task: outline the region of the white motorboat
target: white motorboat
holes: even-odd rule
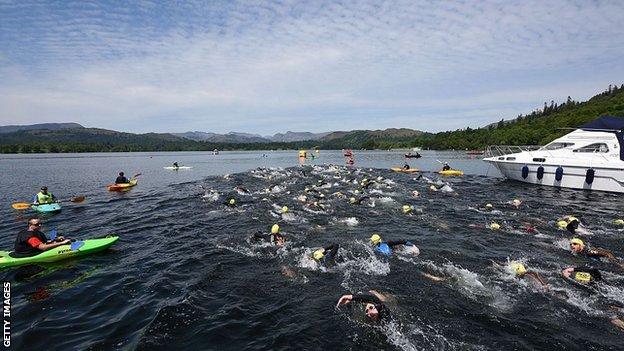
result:
[[[577,189],[595,190],[624,193],[624,117],[604,116],[579,127],[563,137],[557,139],[542,147],[500,146],[492,146],[488,147],[484,161],[491,163],[508,179],[535,184]]]

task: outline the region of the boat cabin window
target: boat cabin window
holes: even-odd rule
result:
[[[574,145],[574,143],[566,142],[554,142],[552,143],[547,145],[542,148],[545,150],[555,150],[570,147]]]
[[[607,144],[603,143],[595,143],[573,150],[573,152],[594,153],[598,152],[601,153],[608,153],[609,151]]]

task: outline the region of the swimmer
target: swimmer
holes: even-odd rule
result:
[[[225,204],[227,206],[231,208],[232,208],[236,207],[237,203],[236,205],[236,200],[234,198],[230,198]]]
[[[584,229],[578,218],[571,216],[565,216],[556,223],[559,228],[568,230],[570,233],[575,234],[588,234],[588,231]]]
[[[562,270],[562,274],[564,278],[569,279],[581,284],[586,285],[592,285],[598,282],[602,281],[602,276],[599,270],[594,268],[586,267],[569,267]]]
[[[599,248],[592,249],[587,245],[581,239],[577,238],[570,239],[570,249],[573,254],[582,256],[587,258],[599,260],[603,257],[608,259],[612,263],[623,269],[624,269],[624,265],[615,257],[613,253],[608,250]]]
[[[241,186],[237,186],[233,189],[239,193],[244,194],[249,194],[250,192],[249,190]]]
[[[269,234],[263,233],[261,230],[253,234],[252,239],[257,240],[262,240],[267,241],[273,244],[278,246],[282,246],[285,244],[285,240],[284,236],[280,232],[280,227],[278,224],[274,224],[271,229],[271,233]]]
[[[392,251],[404,247],[411,247],[415,254],[419,254],[419,249],[414,244],[407,240],[398,240],[383,242],[379,234],[373,234],[370,239],[371,242],[374,246],[375,251],[388,256],[392,255]]]
[[[360,303],[364,305],[366,316],[373,322],[389,321],[390,315],[389,310],[385,304],[387,298],[381,294],[371,289],[368,294],[351,294],[343,295],[338,301],[336,308],[342,305],[346,305],[352,302]]]
[[[371,198],[368,196],[364,196],[360,198],[351,197],[349,200],[349,203],[352,205],[359,205],[364,201]]]
[[[320,264],[328,265],[332,263],[337,253],[339,248],[338,244],[333,243],[325,247],[318,249],[312,253],[312,258]]]
[[[517,208],[519,208],[519,207],[522,203],[522,201],[518,199],[515,199],[510,203]]]
[[[527,270],[525,266],[520,262],[515,261],[510,263],[510,267],[518,278],[523,279],[530,279],[535,285],[540,287],[547,291],[549,290],[548,284],[545,281],[537,272]]]

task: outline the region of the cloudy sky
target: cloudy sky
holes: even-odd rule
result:
[[[235,131],[268,134],[290,130],[318,132],[322,131],[402,127],[434,131],[480,126],[542,107],[544,101],[563,101],[569,95],[583,101],[613,83],[624,84],[624,1],[381,1],[189,1],[181,2],[123,1],[0,1],[0,125],[74,121],[88,126],[134,132]]]

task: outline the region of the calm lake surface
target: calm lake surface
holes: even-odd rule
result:
[[[4,280],[11,281],[11,340],[13,349],[171,350],[379,350],[620,350],[624,342],[624,332],[611,325],[610,318],[624,315],[616,308],[624,306],[624,273],[609,262],[589,262],[568,252],[569,233],[556,227],[557,219],[570,213],[580,218],[589,233],[581,236],[594,247],[607,248],[622,258],[624,228],[613,223],[615,218],[624,218],[622,195],[533,186],[503,180],[500,174],[486,163],[460,153],[423,151],[423,158],[407,162],[423,171],[423,176],[392,173],[388,168],[403,166],[403,151],[355,151],[355,166],[346,168],[341,151],[321,151],[315,159],[299,165],[296,151],[237,152],[118,153],[34,155],[0,155],[2,250],[12,249],[15,236],[34,212],[12,210],[10,202],[29,201],[43,184],[60,199],[86,195],[84,204],[66,203],[59,214],[44,216],[44,233],[56,228],[62,235],[83,239],[114,233],[121,238],[109,251],[44,266],[28,266],[0,271]],[[334,308],[340,295],[366,291],[373,289],[390,296],[391,321],[377,325],[365,322],[359,305]],[[385,240],[408,239],[420,247],[420,256],[402,254],[382,258],[371,249],[368,239],[376,232]],[[580,287],[560,278],[563,267],[589,265],[601,269],[605,283],[591,289]],[[512,275],[507,261],[519,259],[548,282],[548,292]],[[269,232],[273,223],[279,223],[288,244],[281,248],[248,240],[256,231]],[[113,181],[120,170],[129,175],[140,173],[138,186],[125,193],[108,192],[105,186]],[[310,256],[314,249],[333,243],[341,245],[334,266],[319,266]],[[438,159],[466,172],[464,177],[445,178],[432,173],[441,167]],[[189,170],[166,170],[173,162],[194,167]],[[350,197],[369,196],[361,205],[350,205]],[[359,186],[362,179],[376,180],[367,190]],[[408,215],[400,210],[406,203],[415,209]],[[232,209],[224,204],[233,197],[238,205]],[[492,221],[502,225],[500,230],[487,229]],[[523,201],[517,209],[509,203],[516,198]],[[281,206],[289,206],[289,213],[280,213]],[[434,282],[424,274],[440,277]],[[250,192],[235,191],[238,185]],[[314,207],[316,201],[326,208]]]

